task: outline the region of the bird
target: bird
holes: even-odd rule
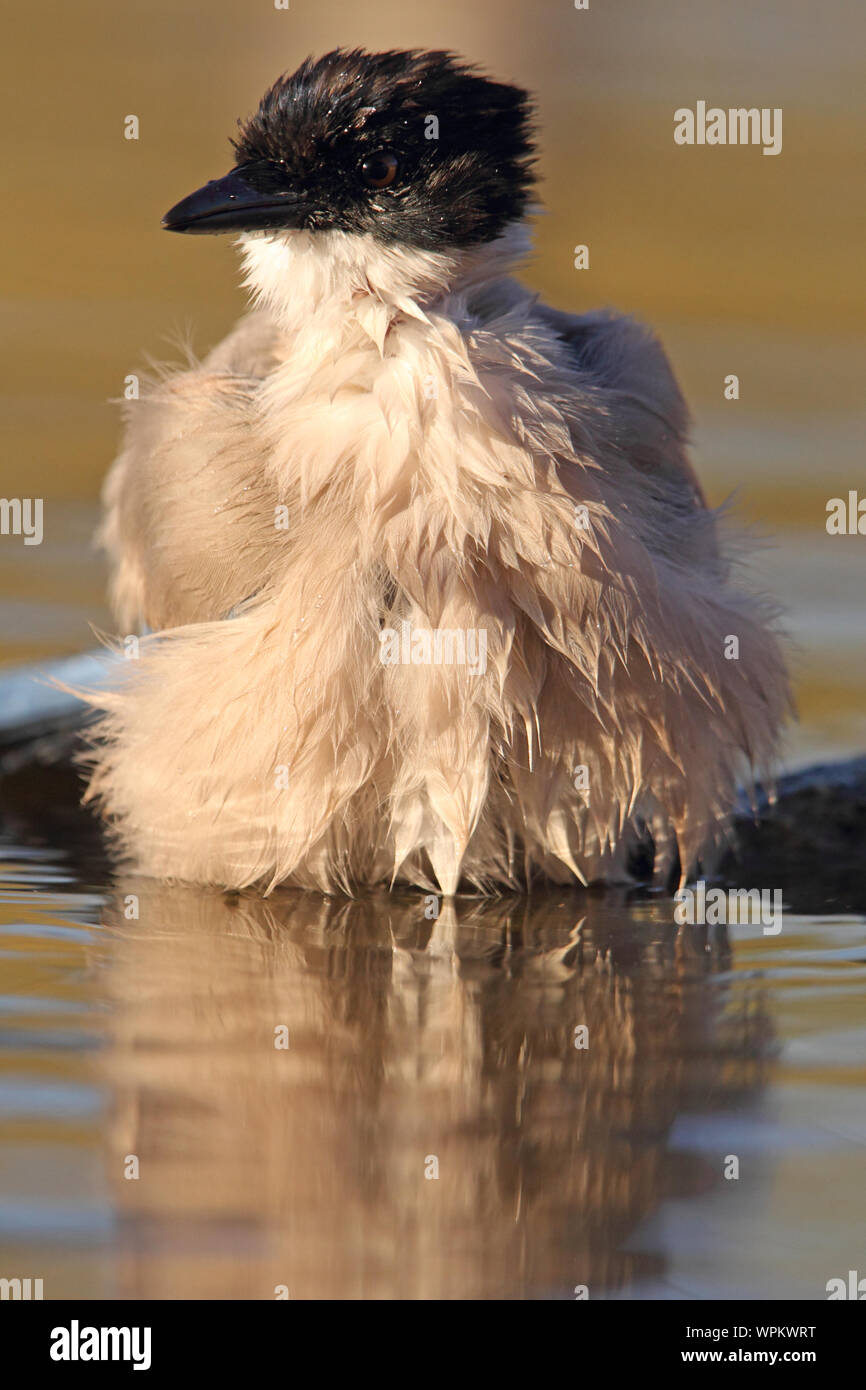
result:
[[[537,165],[536,111],[530,94],[448,51],[336,49],[278,78],[233,139],[234,167],[173,206],[162,222],[171,233],[234,236],[250,309],[209,355],[154,374],[126,407],[124,446],[106,478],[101,542],[109,558],[111,599],[119,629],[144,635],[120,687],[87,695],[99,714],[89,733],[87,800],[99,806],[120,857],[146,876],[270,894],[277,886],[353,895],[379,883],[449,896],[628,880],[636,849],[650,837],[658,880],[681,880],[722,841],[741,778],[774,766],[791,699],[777,608],[743,578],[736,539],[706,499],[689,457],[689,413],[664,350],[650,329],[611,309],[572,314],[547,306],[514,275],[530,254]]]

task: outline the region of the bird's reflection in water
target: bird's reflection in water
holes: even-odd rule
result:
[[[149,1298],[271,1298],[282,1286],[291,1298],[570,1298],[581,1284],[594,1298],[661,1271],[657,1257],[623,1253],[630,1232],[669,1195],[687,1196],[722,1180],[722,1161],[666,1153],[667,1134],[678,1112],[730,1105],[759,1085],[769,1029],[759,996],[731,983],[726,939],[672,924],[670,902],[627,907],[604,898],[559,893],[530,901],[461,901],[428,920],[436,900],[384,895],[353,902],[289,893],[263,901],[135,879],[120,882],[108,916],[107,980],[114,1011],[107,1061],[114,1110],[107,1158],[120,1218],[120,1295]]]

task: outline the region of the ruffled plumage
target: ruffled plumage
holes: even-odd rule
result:
[[[286,882],[328,891],[395,879],[440,891],[525,887],[535,877],[585,881],[624,874],[629,844],[648,826],[662,867],[677,855],[686,869],[723,828],[740,775],[770,765],[790,697],[772,611],[736,579],[716,515],[706,509],[685,451],[686,411],[664,355],[654,339],[630,320],[606,314],[573,319],[545,308],[505,273],[522,247],[514,232],[483,248],[445,253],[384,247],[369,236],[294,231],[242,237],[247,278],[259,307],[202,363],[155,381],[128,412],[126,445],[107,483],[106,541],[121,624],[148,623],[136,669],[117,694],[94,698],[104,711],[93,738],[91,789],[135,868],[157,876],[264,889]],[[381,633],[409,629],[486,632],[486,665],[383,663]]]

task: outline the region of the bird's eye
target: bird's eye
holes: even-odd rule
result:
[[[367,185],[374,188],[385,188],[394,182],[399,167],[397,159],[393,153],[385,151],[374,154],[364,159],[361,165],[361,172],[364,180]]]

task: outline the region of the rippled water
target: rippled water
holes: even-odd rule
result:
[[[25,804],[7,817],[0,896],[0,1172],[2,1273],[44,1278],[46,1296],[272,1298],[280,1285],[294,1298],[571,1298],[579,1284],[598,1297],[821,1298],[827,1280],[862,1265],[866,934],[864,918],[787,917],[780,937],[764,937],[757,928],[675,928],[668,899],[566,894],[494,903],[465,899],[428,921],[424,897],[378,895],[355,903],[283,892],[266,901],[107,875],[93,827],[67,802],[68,783],[54,779],[51,824],[37,835]],[[735,1155],[740,1177],[724,1177]]]

